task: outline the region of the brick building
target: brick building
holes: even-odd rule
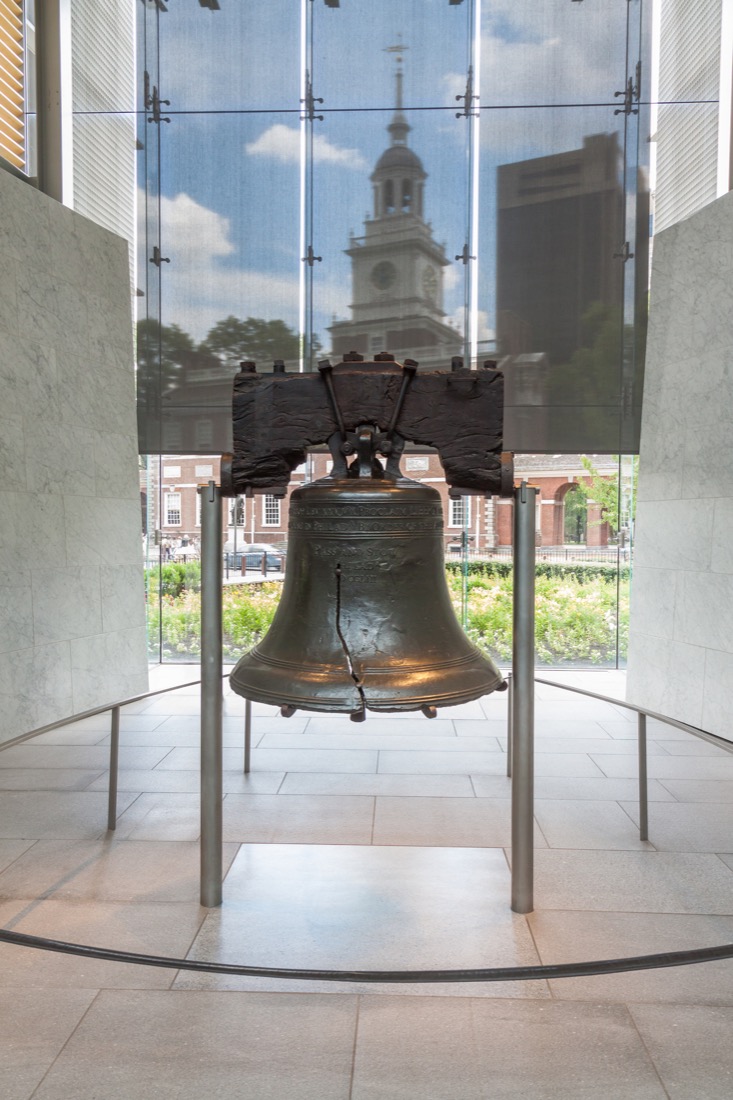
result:
[[[520,455],[515,460],[516,483],[523,479],[539,490],[537,512],[537,545],[548,548],[571,545],[597,548],[609,545],[609,525],[600,521],[600,505],[571,499],[579,483],[589,484],[589,477],[578,455]],[[189,455],[165,457],[141,472],[141,492],[146,531],[176,547],[184,540],[196,550],[200,539],[199,487],[219,478],[219,458]],[[450,499],[439,458],[434,454],[407,454],[402,459],[403,474],[437,489],[443,501],[446,549],[449,553],[460,544],[465,531],[470,552],[479,556],[511,546],[511,501],[473,496]],[[316,453],[294,471],[286,496],[282,499],[266,494],[226,501],[224,541],[236,539],[238,546],[264,543],[283,548],[287,542],[289,496],[295,487],[327,475],[332,463],[328,454]],[[598,472],[612,480],[618,476],[617,461],[611,456],[593,455],[592,460]]]

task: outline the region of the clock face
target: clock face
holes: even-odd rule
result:
[[[438,287],[438,277],[436,272],[431,266],[426,266],[423,271],[422,282],[423,291],[427,299],[434,300],[436,296]]]
[[[396,282],[397,274],[395,266],[389,261],[384,260],[377,263],[372,270],[371,275],[371,280],[374,286],[379,290],[383,291],[388,289]]]

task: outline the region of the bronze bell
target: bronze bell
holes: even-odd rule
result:
[[[434,488],[401,476],[387,476],[374,465],[368,473],[356,459],[350,468],[294,490],[290,498],[288,555],[282,597],[271,626],[264,638],[238,662],[229,679],[234,691],[248,699],[278,705],[287,716],[296,709],[349,713],[354,721],[363,720],[366,709],[378,712],[421,710],[432,718],[437,707],[460,704],[506,686],[498,669],[464,634],[453,610],[445,578],[443,555],[443,515],[440,495]]]

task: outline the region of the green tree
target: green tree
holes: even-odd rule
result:
[[[633,466],[631,484],[625,484],[618,473],[611,476],[602,474],[587,455],[581,455],[581,461],[589,480],[577,483],[577,491],[583,494],[587,503],[591,501],[600,507],[600,519],[595,522],[596,526],[606,522],[615,534],[622,528],[628,528],[632,522],[636,496],[636,484],[638,476],[638,461],[632,458]],[[619,456],[613,456],[618,463]]]
[[[268,320],[250,317],[244,320],[231,315],[213,325],[199,349],[211,353],[226,361],[252,360],[264,366],[271,365],[275,359],[289,360],[298,359],[300,354],[300,341],[298,333],[281,320]],[[314,353],[320,349],[320,342],[314,338]]]
[[[138,368],[144,389],[153,388],[162,393],[176,384],[182,368],[191,354],[195,352],[196,345],[192,337],[177,325],[162,325],[153,318],[143,318],[137,322],[136,335],[136,351]]]

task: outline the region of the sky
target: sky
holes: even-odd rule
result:
[[[449,319],[459,319],[463,296],[463,267],[452,259],[464,246],[469,200],[468,127],[455,96],[464,94],[476,0],[450,6],[447,0],[341,0],[340,9],[328,8],[322,0],[222,0],[219,12],[202,8],[196,0],[169,0],[167,13],[155,14],[147,4],[147,65],[170,107],[160,128],[161,244],[171,263],[163,266],[163,323],[176,323],[200,340],[216,321],[226,316],[280,318],[297,327],[300,278],[301,148],[300,125],[301,21],[304,10],[311,21],[313,88],[323,120],[315,121],[307,197],[313,208],[313,248],[322,261],[314,265],[314,326],[326,346],[332,318],[349,318],[350,262],[345,253],[351,233],[362,235],[364,218],[371,205],[370,172],[390,140],[386,129],[394,107],[396,54],[388,48],[402,44],[405,113],[412,128],[408,141],[427,169],[425,215],[452,264],[447,270],[445,306]],[[479,242],[478,252],[480,335],[491,336],[494,324],[496,166],[579,147],[587,134],[624,130],[614,93],[625,86],[628,15],[632,57],[637,44],[638,0],[483,0],[480,11]],[[147,125],[147,159],[141,158],[140,189],[157,189],[157,155]],[[156,18],[160,42],[158,70],[152,48]],[[152,171],[146,182],[143,163]]]

